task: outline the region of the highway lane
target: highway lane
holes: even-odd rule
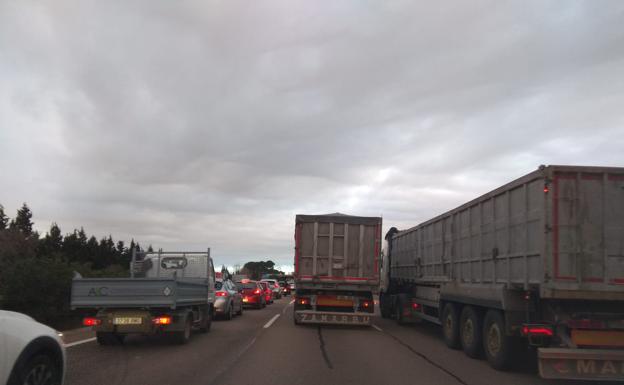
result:
[[[291,299],[287,297],[262,310],[246,310],[243,316],[230,321],[216,321],[208,334],[195,334],[187,345],[173,345],[163,339],[139,337],[131,338],[122,346],[101,347],[92,342],[68,348],[68,384],[148,384],[155,385],[178,384],[238,385],[243,384],[355,384],[359,385],[396,384],[477,384],[537,385],[562,383],[538,379],[530,354],[522,358],[523,364],[511,373],[492,370],[485,361],[467,358],[462,352],[448,349],[441,341],[439,328],[428,324],[402,326],[391,320],[377,318],[372,328],[328,326],[295,326],[293,322]]]

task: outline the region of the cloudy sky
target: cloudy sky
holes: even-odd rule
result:
[[[135,239],[167,249],[202,249],[210,245],[219,265],[270,257],[283,266],[292,263],[294,214],[341,212],[384,217],[384,226],[404,228],[418,223],[545,164],[624,165],[624,1],[458,1],[436,2],[396,1],[26,1],[0,0],[0,201],[12,216],[23,201],[31,205],[37,227],[43,234],[55,220],[65,233],[81,226],[99,237],[111,234],[116,239]]]

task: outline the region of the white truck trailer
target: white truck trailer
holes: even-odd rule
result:
[[[380,292],[381,316],[394,318],[401,322],[425,320],[442,325],[444,342],[451,348],[462,348],[471,358],[484,355],[494,368],[505,369],[513,363],[519,348],[528,344],[537,348],[540,375],[546,378],[624,381],[624,168],[561,166],[541,166],[537,170],[439,216],[406,230],[390,229],[386,236],[388,246],[385,251],[383,281]]]
[[[381,245],[381,233],[382,219],[377,217],[359,217],[337,213],[325,215],[297,215],[295,230],[295,274],[296,295],[294,309],[294,324],[307,323],[369,325],[374,311],[373,295],[377,292],[379,285],[379,265]]]

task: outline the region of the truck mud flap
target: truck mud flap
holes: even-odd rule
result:
[[[596,380],[605,381],[624,381],[624,350],[594,349],[538,348],[539,371],[541,378],[558,379]]]
[[[309,311],[296,311],[295,316],[299,323],[318,324],[350,325],[357,325],[368,326],[371,324],[372,314],[368,313],[355,313],[333,312],[317,312],[307,310]]]

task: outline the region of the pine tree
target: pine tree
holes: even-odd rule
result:
[[[56,223],[52,223],[51,227],[49,231],[43,239],[39,241],[40,243],[39,249],[40,255],[49,255],[53,253],[60,253],[63,249],[63,238],[61,234],[61,230]]]
[[[4,230],[8,228],[9,220],[4,211],[4,207],[1,203],[0,205],[0,230]]]
[[[12,223],[15,228],[23,233],[27,237],[33,234],[32,225],[33,227],[33,222],[31,221],[32,217],[32,212],[25,202],[22,207],[17,211],[17,215],[15,219]]]

